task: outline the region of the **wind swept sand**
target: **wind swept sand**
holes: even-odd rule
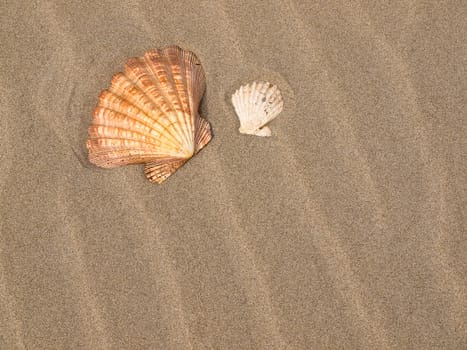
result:
[[[466,152],[466,58],[467,6],[465,2],[409,1],[376,2],[372,1],[185,1],[81,2],[45,1],[6,1],[0,5],[0,148],[0,228],[0,349],[466,349]],[[121,70],[126,59],[173,43],[197,53],[207,73],[207,90],[200,112],[213,125],[213,142],[160,186],[147,182],[141,165],[103,171],[87,162],[86,133],[100,91],[107,87],[113,74]],[[269,80],[282,90],[286,109],[271,124],[273,138],[240,135],[230,96],[241,84],[256,79]]]

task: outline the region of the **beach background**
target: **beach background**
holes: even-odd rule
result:
[[[278,1],[23,1],[0,2],[0,193],[0,349],[466,349],[466,315],[466,109],[467,5],[465,1]],[[208,146],[160,186],[147,182],[141,165],[108,170],[96,168],[88,162],[85,140],[99,92],[107,87],[113,74],[121,70],[126,59],[173,43],[197,53],[207,76],[207,90],[200,113],[211,122],[215,137]],[[241,135],[229,96],[240,84],[254,79],[270,80],[282,90],[286,109],[271,124],[272,138]]]

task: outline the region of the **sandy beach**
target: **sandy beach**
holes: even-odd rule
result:
[[[467,6],[465,1],[267,1],[85,1],[5,1],[0,4],[0,349],[467,349],[467,258],[466,98]],[[199,113],[212,124],[214,137],[209,145],[160,186],[149,183],[141,165],[108,170],[89,164],[86,146],[87,131],[100,92],[108,87],[113,74],[122,70],[127,59],[174,43],[197,54],[206,72],[207,88]],[[266,80],[278,85],[284,96],[284,111],[270,124],[272,138],[242,135],[229,97],[241,84],[257,79]]]

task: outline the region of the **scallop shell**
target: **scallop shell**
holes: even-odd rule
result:
[[[210,124],[198,114],[199,105],[205,90],[205,75],[199,60],[193,52],[181,49],[177,46],[170,46],[161,50],[157,49],[148,51],[143,57],[131,58],[126,62],[124,72],[113,76],[110,87],[101,93],[98,104],[94,111],[92,125],[88,128],[89,137],[87,141],[90,162],[100,167],[111,168],[129,164],[144,163],[146,176],[152,182],[161,183],[204,147],[212,138]]]
[[[232,103],[238,116],[240,123],[239,132],[245,134],[250,134],[260,136],[271,136],[271,130],[265,125],[276,117],[283,110],[283,100],[280,92],[277,86],[273,85],[268,82],[253,82],[253,83],[241,86],[232,96]]]

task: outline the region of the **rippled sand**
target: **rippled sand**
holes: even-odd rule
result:
[[[466,347],[466,171],[466,3],[438,4],[434,1],[394,1],[382,6],[373,1],[276,1],[153,1],[77,3],[44,0],[11,2],[0,5],[0,150],[0,349],[460,349]],[[208,146],[160,187],[147,182],[141,165],[103,171],[87,163],[86,132],[98,96],[128,57],[142,55],[146,49],[175,44],[197,52],[207,74],[207,90],[200,113],[213,125],[215,137]],[[268,139],[241,135],[229,96],[240,84],[261,77],[278,85],[285,98],[285,111],[270,125],[274,136]]]

